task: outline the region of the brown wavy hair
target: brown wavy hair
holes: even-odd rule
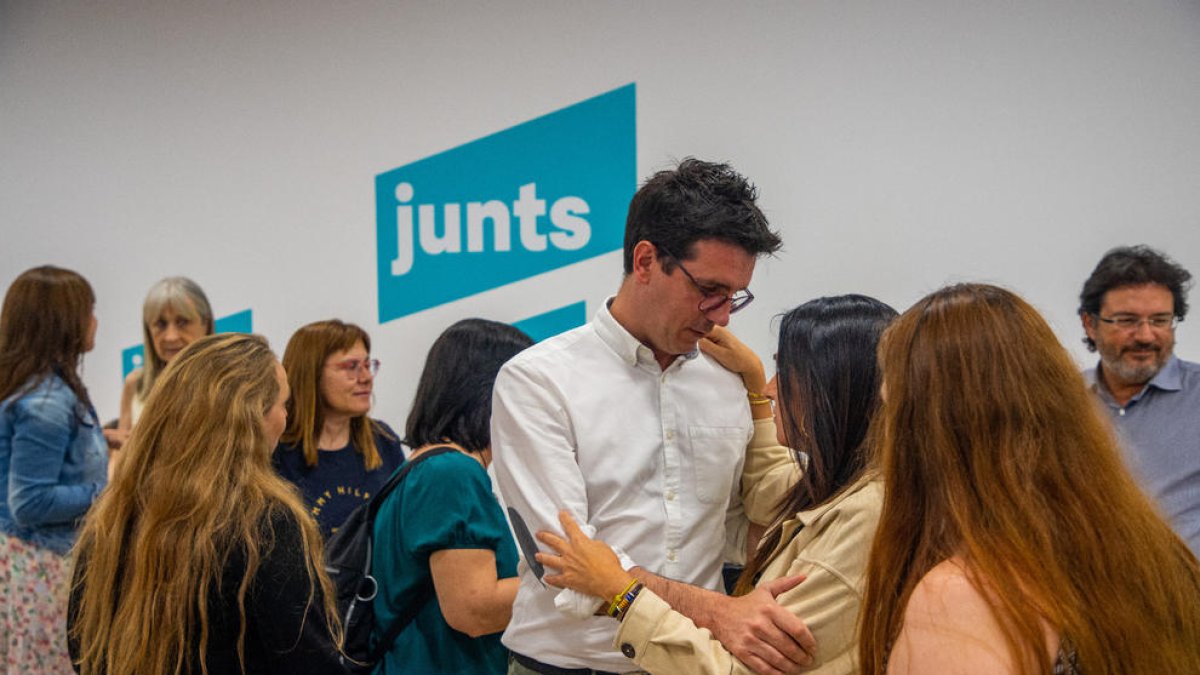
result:
[[[985,598],[1002,628],[1009,653],[1025,674],[1051,672],[1042,625],[1047,625],[1077,650],[1079,668],[1087,674],[1200,673],[1200,565],[1134,482],[1120,459],[1116,436],[1071,359],[1043,318],[1017,295],[992,285],[964,284],[938,290],[920,301],[887,330],[880,347],[885,394],[873,444],[885,481],[885,499],[871,554],[861,616],[860,664],[866,675],[882,674],[914,588],[936,564],[956,556],[963,560],[970,581]]]
[[[0,315],[0,400],[33,387],[52,374],[58,374],[84,405],[90,405],[90,399],[78,372],[85,350],[95,299],[91,286],[82,276],[73,271],[48,265],[28,269],[15,279],[6,293]]]
[[[246,595],[262,558],[274,544],[270,523],[278,516],[295,521],[300,531],[309,581],[308,603],[315,602],[318,587],[334,641],[340,641],[332,586],[323,569],[321,536],[292,486],[277,475],[270,464],[271,447],[264,431],[264,416],[279,394],[274,357],[263,337],[243,334],[205,336],[185,348],[166,368],[149,397],[139,422],[121,452],[123,457],[113,479],[85,520],[76,549],[80,570],[76,576],[78,607],[71,638],[80,646],[79,671],[85,674],[204,672],[209,633],[209,602],[232,555],[244,555],[245,571],[235,597],[240,619],[237,649],[245,671]]]
[[[323,414],[324,403],[320,390],[326,359],[333,353],[352,349],[361,340],[369,354],[371,347],[370,337],[364,329],[356,325],[334,319],[307,324],[296,331],[287,344],[282,361],[291,389],[291,396],[287,404],[288,422],[280,442],[300,446],[307,466],[313,467],[318,464],[319,454],[318,439],[324,423]],[[362,457],[366,470],[371,471],[383,465],[375,440],[375,433],[387,434],[386,429],[366,415],[351,418],[350,425],[351,444]]]

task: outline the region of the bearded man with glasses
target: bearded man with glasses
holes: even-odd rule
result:
[[[757,439],[774,433],[759,367],[757,391],[697,347],[699,342],[753,299],[749,288],[757,257],[777,251],[782,243],[756,204],[757,190],[727,165],[688,159],[651,177],[630,201],[624,243],[624,277],[615,296],[605,301],[589,324],[526,349],[503,367],[495,383],[491,434],[496,480],[504,502],[534,531],[560,531],[559,510],[568,511],[588,534],[612,544],[625,568],[651,591],[707,629],[742,660],[759,658],[786,673],[811,663],[814,646],[809,628],[765,591],[733,599],[720,593],[722,560],[742,557],[748,518],[765,524],[775,503],[760,487],[796,473],[787,449]],[[513,653],[508,674],[576,675],[639,672],[633,659],[645,645],[613,644],[619,623],[597,612],[596,602],[578,593],[546,586],[527,549],[520,586],[503,642]],[[751,406],[764,408],[766,423],[752,422]],[[638,591],[630,588],[622,601],[627,608]]]
[[[1082,288],[1079,311],[1089,350],[1099,352],[1100,364],[1084,373],[1092,389],[1110,412],[1121,434],[1131,470],[1193,552],[1200,557],[1200,364],[1184,361],[1173,355],[1176,325],[1186,317],[1191,274],[1164,254],[1145,246],[1112,248],[1100,261]]]

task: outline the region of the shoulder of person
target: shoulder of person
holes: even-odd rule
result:
[[[374,435],[377,443],[386,443],[400,445],[400,437],[390,425],[384,421],[380,419],[372,417],[370,420]]]
[[[1176,357],[1181,371],[1188,377],[1200,377],[1200,362],[1195,362]]]
[[[985,595],[971,579],[962,561],[953,558],[942,562],[930,569],[915,586],[906,608],[906,621],[916,619],[923,623],[959,630],[972,634],[985,624],[995,624],[995,617]]]
[[[261,523],[264,533],[269,535],[274,543],[273,549],[278,549],[278,553],[286,557],[290,557],[294,551],[299,551],[302,547],[302,541],[301,526],[296,515],[288,508],[281,504],[276,504],[265,513]]]
[[[805,524],[806,535],[797,537],[795,545],[800,547],[797,553],[798,560],[816,562],[852,579],[864,575],[869,555],[871,541],[878,526],[883,499],[881,482],[862,478],[828,504],[796,515]]]
[[[975,675],[1007,674],[1021,671],[1010,651],[1004,631],[989,602],[987,589],[982,591],[961,559],[951,558],[933,567],[918,583],[911,594],[905,610],[903,625],[889,660],[889,673],[900,674],[938,672],[954,675],[961,673]],[[986,579],[977,582],[987,584]]]
[[[825,505],[812,509],[810,513],[815,512],[815,517],[809,521],[814,524],[824,521],[830,522],[837,521],[843,527],[869,527],[873,530],[877,524],[882,509],[883,497],[883,484],[879,479],[861,478],[837,495]]]
[[[303,453],[301,452],[299,444],[294,445],[280,441],[276,446],[272,453],[271,459],[272,463],[276,470],[281,472],[292,471],[299,471],[305,468]]]
[[[874,476],[861,479],[861,484],[851,489],[842,500],[842,506],[843,510],[853,511],[862,514],[867,517],[878,519],[882,506],[884,495],[884,485],[882,479]]]
[[[745,385],[742,381],[742,374],[726,368],[711,354],[704,353],[700,347],[696,347],[697,352],[695,357],[692,357],[691,362],[694,366],[703,365],[703,368],[713,372],[713,377],[719,378],[720,381],[737,390],[738,395],[745,392]]]
[[[35,376],[18,388],[12,395],[9,400],[20,409],[31,411],[38,407],[44,406],[48,404],[58,404],[70,410],[79,401],[75,393],[57,373],[49,373],[39,379]]]
[[[570,360],[572,356],[572,351],[579,342],[589,336],[594,336],[595,332],[589,322],[575,328],[542,340],[522,350],[507,361],[501,369],[501,372],[508,370],[537,370],[545,365],[551,365]]]
[[[419,473],[423,479],[444,480],[463,480],[464,475],[473,475],[481,472],[486,478],[486,471],[478,461],[464,453],[452,450],[448,452],[430,456],[424,456],[418,455],[417,462],[410,471],[410,475]]]

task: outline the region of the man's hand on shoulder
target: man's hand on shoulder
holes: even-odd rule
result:
[[[745,596],[725,598],[714,607],[706,626],[729,652],[756,672],[774,675],[795,673],[812,664],[816,649],[815,639],[803,621],[777,602],[776,597],[802,582],[805,577],[798,576],[779,579],[763,585]]]

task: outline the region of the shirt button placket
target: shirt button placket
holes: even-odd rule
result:
[[[663,546],[665,550],[665,563],[663,572],[667,576],[673,576],[677,573],[676,566],[677,559],[676,550],[679,544],[681,525],[683,521],[682,506],[678,498],[681,485],[681,458],[678,443],[676,408],[672,399],[668,373],[663,373],[660,378],[659,396],[663,438],[664,478],[663,493],[666,518]]]

